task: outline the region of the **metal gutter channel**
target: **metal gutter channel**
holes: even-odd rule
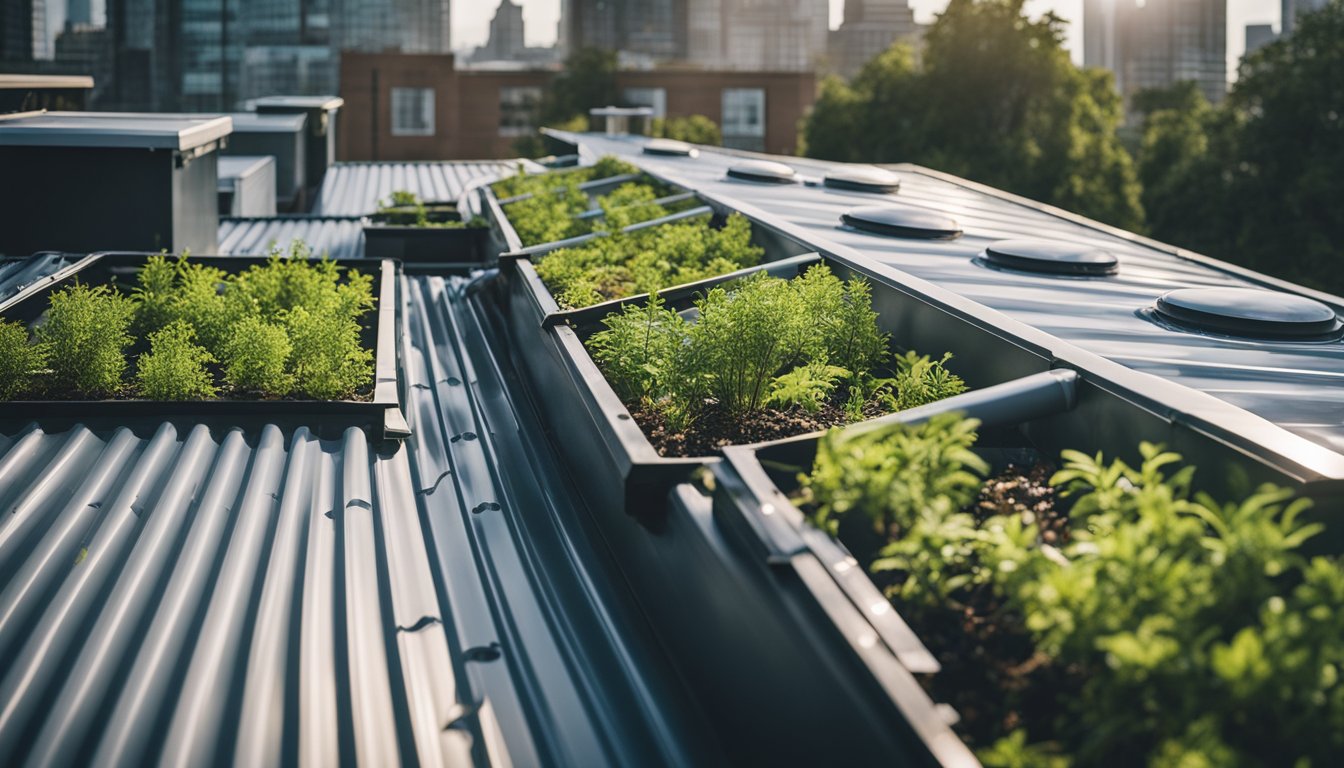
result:
[[[490,358],[491,338],[457,283],[438,278],[406,278],[403,309],[412,440],[400,447],[373,444],[353,428],[333,440],[264,423],[220,428],[181,422],[127,424],[94,431],[80,425],[58,432],[6,422],[0,440],[0,765],[359,765],[551,765],[706,764],[720,761],[690,707],[636,612],[582,528],[584,519],[524,405],[509,398],[510,370]]]

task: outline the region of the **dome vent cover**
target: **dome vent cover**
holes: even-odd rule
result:
[[[953,239],[961,235],[962,231],[958,223],[952,218],[936,213],[906,206],[883,205],[857,208],[842,215],[841,219],[843,223],[856,229],[886,236],[919,239]]]
[[[986,248],[983,259],[986,264],[997,267],[1028,272],[1073,276],[1102,276],[1115,274],[1118,270],[1118,261],[1115,255],[1104,249],[1055,241],[1031,239],[1012,239],[994,242]]]
[[[1344,335],[1344,323],[1328,305],[1305,297],[1265,289],[1230,287],[1177,289],[1166,293],[1157,300],[1153,311],[1159,318],[1181,328],[1249,338],[1295,340],[1334,340]]]
[[[794,183],[796,179],[796,171],[791,167],[779,162],[760,160],[748,160],[731,166],[727,171],[727,175],[731,178],[748,181],[756,182],[782,184]]]
[[[644,153],[650,155],[686,157],[698,157],[699,151],[688,143],[676,140],[661,138],[656,138],[649,141],[643,148]]]
[[[850,168],[839,169],[827,174],[824,179],[824,185],[830,188],[853,191],[892,194],[899,190],[901,179],[894,173],[880,168],[859,166]]]

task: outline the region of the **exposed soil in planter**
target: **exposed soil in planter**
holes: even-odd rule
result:
[[[895,602],[897,609],[943,666],[939,673],[919,678],[933,699],[953,706],[961,717],[954,729],[974,747],[988,746],[996,737],[1024,723],[1030,723],[1033,743],[1051,739],[1054,715],[1060,711],[1059,701],[1076,700],[1083,682],[1077,671],[1054,664],[1037,651],[1020,617],[1004,610],[1003,601],[988,587],[965,589],[956,600],[940,606]],[[982,520],[991,516],[1016,513],[1031,517],[1040,524],[1044,543],[1061,544],[1067,537],[1068,515],[1056,505],[1055,489],[1047,483],[1054,469],[1042,463],[1026,469],[1010,466],[1005,471],[986,480],[977,499],[964,510]],[[874,582],[885,591],[898,588],[905,576],[898,572],[873,573]]]
[[[669,429],[662,413],[636,406],[631,407],[631,414],[660,455],[667,457],[687,457],[712,455],[725,446],[753,443],[804,434],[850,423],[843,409],[835,404],[827,402],[817,413],[808,413],[800,408],[784,410],[768,409],[745,416],[734,416],[711,404],[687,429],[679,431]],[[886,412],[878,403],[867,403],[864,409],[864,418],[879,416]]]

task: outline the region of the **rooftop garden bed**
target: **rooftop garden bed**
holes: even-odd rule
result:
[[[283,411],[307,403],[349,404],[359,412],[397,408],[395,338],[392,331],[395,284],[391,262],[365,262],[356,267],[326,259],[311,259],[306,245],[296,241],[289,252],[274,251],[268,258],[170,256],[166,254],[104,254],[83,264],[74,274],[22,294],[4,305],[0,322],[0,396],[11,401],[41,401],[47,411],[101,413],[95,403],[274,403]]]
[[[416,263],[471,266],[480,266],[487,261],[486,245],[489,238],[489,221],[476,215],[464,221],[454,204],[427,204],[411,191],[395,191],[380,207],[379,211],[370,218],[372,222],[364,227],[366,255],[371,258],[391,258]]]
[[[578,184],[620,176],[639,174],[639,169],[627,162],[608,154],[592,165],[545,173],[527,174],[520,164],[516,174],[504,178],[491,184],[490,188],[501,201],[525,195],[557,190],[565,187],[570,183]]]
[[[880,332],[868,282],[859,276],[843,282],[821,263],[792,280],[756,273],[729,284],[712,287],[682,313],[666,306],[657,294],[604,317],[601,330],[591,334],[584,343],[604,375],[661,456],[708,456],[724,445],[757,442],[818,430],[928,403],[966,390],[963,381],[944,367],[951,355],[935,360],[912,351],[892,357],[889,335]]]
[[[1338,607],[1344,599],[1344,566],[1338,557],[1312,556],[1309,541],[1323,529],[1302,519],[1308,503],[1282,488],[1266,484],[1229,503],[1192,491],[1195,469],[1158,445],[1141,444],[1137,464],[1064,450],[1057,458],[1017,447],[998,433],[977,441],[978,422],[944,412],[920,424],[832,430],[815,442],[815,460],[800,472],[759,455],[776,484],[816,526],[839,537],[942,667],[919,679],[934,700],[952,705],[959,716],[954,729],[987,766],[1051,766],[1077,764],[1222,765],[1327,764],[1344,749],[1344,689],[1338,674],[1344,655]]]

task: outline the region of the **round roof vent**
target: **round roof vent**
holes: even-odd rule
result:
[[[1159,318],[1186,329],[1253,338],[1309,340],[1334,340],[1344,335],[1344,324],[1332,308],[1320,302],[1301,296],[1264,289],[1228,287],[1178,289],[1165,294],[1156,301],[1154,311]]]
[[[748,160],[731,166],[726,173],[731,178],[755,182],[773,183],[780,184],[794,183],[796,179],[796,173],[793,168],[785,164],[772,161],[756,160]]]
[[[827,174],[824,179],[825,186],[830,188],[855,191],[888,194],[897,192],[901,182],[900,177],[889,171],[874,167],[860,166],[840,169]]]
[[[954,219],[940,214],[906,206],[885,205],[856,208],[842,215],[841,220],[845,224],[859,230],[895,237],[926,239],[952,239],[961,235],[962,231],[959,225]]]
[[[984,262],[992,266],[1029,272],[1074,276],[1101,276],[1115,274],[1118,269],[1118,259],[1111,253],[1103,249],[1055,241],[1027,239],[1013,239],[994,242],[988,246],[983,257]]]
[[[644,154],[663,156],[695,157],[699,154],[698,150],[688,143],[676,140],[661,138],[655,138],[646,143],[643,149]]]

